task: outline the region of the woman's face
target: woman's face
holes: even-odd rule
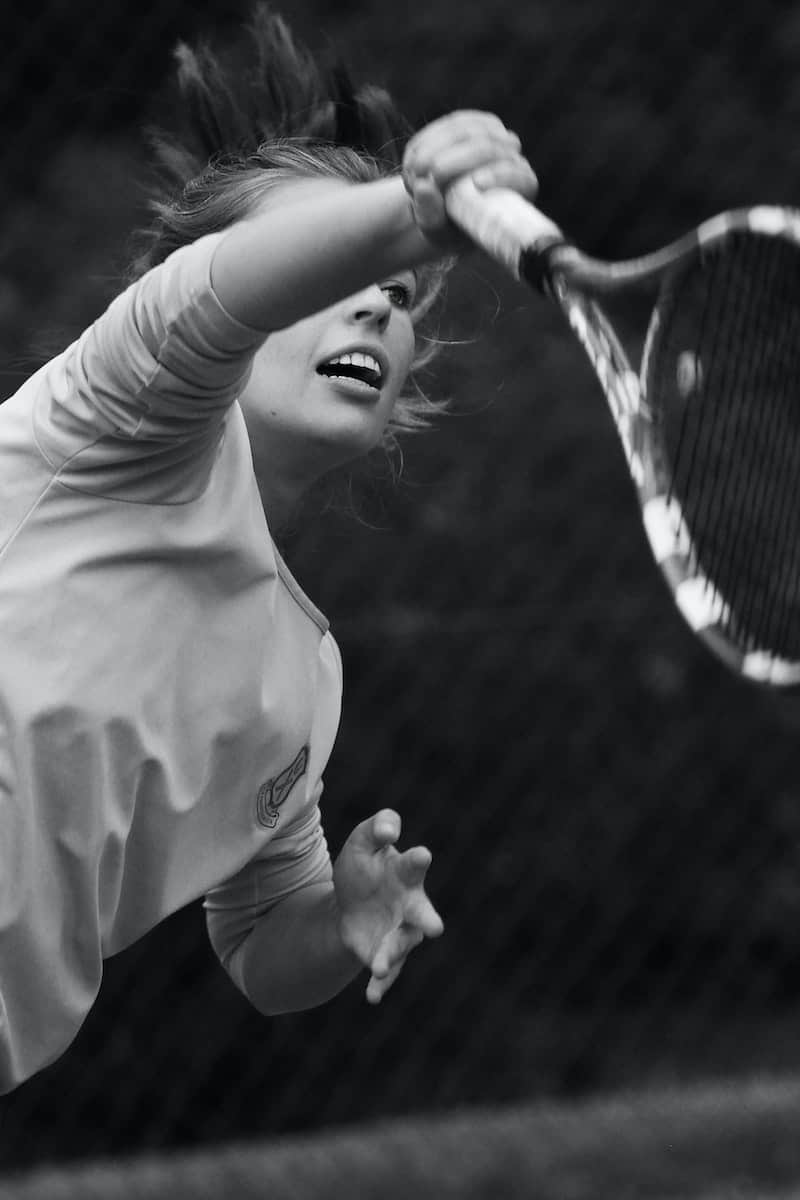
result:
[[[379,442],[409,372],[415,349],[415,337],[410,311],[416,283],[412,272],[402,272],[395,278],[374,285],[288,327],[270,334],[255,356],[253,371],[241,400],[251,435],[257,443],[267,438],[279,452],[294,458],[329,456],[331,468],[368,452]]]
[[[270,334],[255,356],[252,373],[240,400],[252,447],[256,473],[263,490],[273,485],[300,493],[327,472],[367,453],[379,443],[408,375],[416,347],[411,312],[416,284],[413,272],[407,271],[372,286],[286,328]]]

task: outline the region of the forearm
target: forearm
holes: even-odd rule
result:
[[[355,956],[344,945],[339,934],[339,913],[332,883],[320,883],[303,888],[278,903],[258,920],[242,947],[241,974],[246,995],[258,1010],[268,1015],[312,1008],[329,1000],[353,980],[362,968]]]
[[[433,247],[420,232],[414,220],[410,201],[400,177],[395,176],[370,183],[356,185],[333,179],[302,180],[286,185],[286,190],[267,197],[261,212],[235,225],[217,247],[212,266],[212,282],[218,298],[229,313],[248,326],[266,331],[283,328],[400,270],[412,268],[436,256]]]

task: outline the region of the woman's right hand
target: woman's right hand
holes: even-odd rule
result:
[[[495,187],[511,188],[532,201],[538,192],[538,182],[534,171],[522,152],[519,137],[507,129],[499,117],[482,111],[462,110],[443,117],[424,127],[410,139],[405,151],[402,170],[404,183],[411,199],[415,219],[422,234],[442,253],[460,252],[470,245],[469,241],[450,221],[446,212],[444,198],[449,186],[464,175],[469,175],[477,187],[483,190]]]

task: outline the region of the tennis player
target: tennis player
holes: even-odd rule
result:
[[[128,946],[175,910],[204,896],[210,940],[233,981],[260,1011],[271,1014],[318,1005],[367,970],[367,1000],[379,1003],[417,944],[442,933],[442,920],[424,890],[431,854],[423,846],[400,850],[401,817],[382,808],[355,828],[332,863],[319,818],[323,776],[340,720],[342,664],[327,622],[290,573],[274,541],[310,488],[423,418],[427,405],[412,385],[422,346],[420,323],[441,281],[443,258],[464,248],[444,216],[442,194],[462,174],[533,195],[536,181],[516,139],[495,116],[464,110],[434,122],[409,139],[386,94],[370,87],[353,94],[341,73],[330,82],[263,5],[249,27],[255,61],[268,64],[258,77],[229,68],[209,48],[179,50],[183,105],[196,122],[183,141],[161,139],[160,157],[180,182],[161,196],[136,276],[83,336],[35,373],[0,409],[0,1089],[8,1091],[58,1057],[72,1041],[99,991],[104,959]]]

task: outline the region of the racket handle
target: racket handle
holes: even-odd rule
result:
[[[520,260],[527,251],[535,255],[538,250],[554,244],[564,242],[564,236],[558,226],[518,193],[506,188],[479,190],[468,175],[452,184],[445,195],[445,206],[449,217],[473,242],[499,263],[508,269],[515,278],[520,279]]]

